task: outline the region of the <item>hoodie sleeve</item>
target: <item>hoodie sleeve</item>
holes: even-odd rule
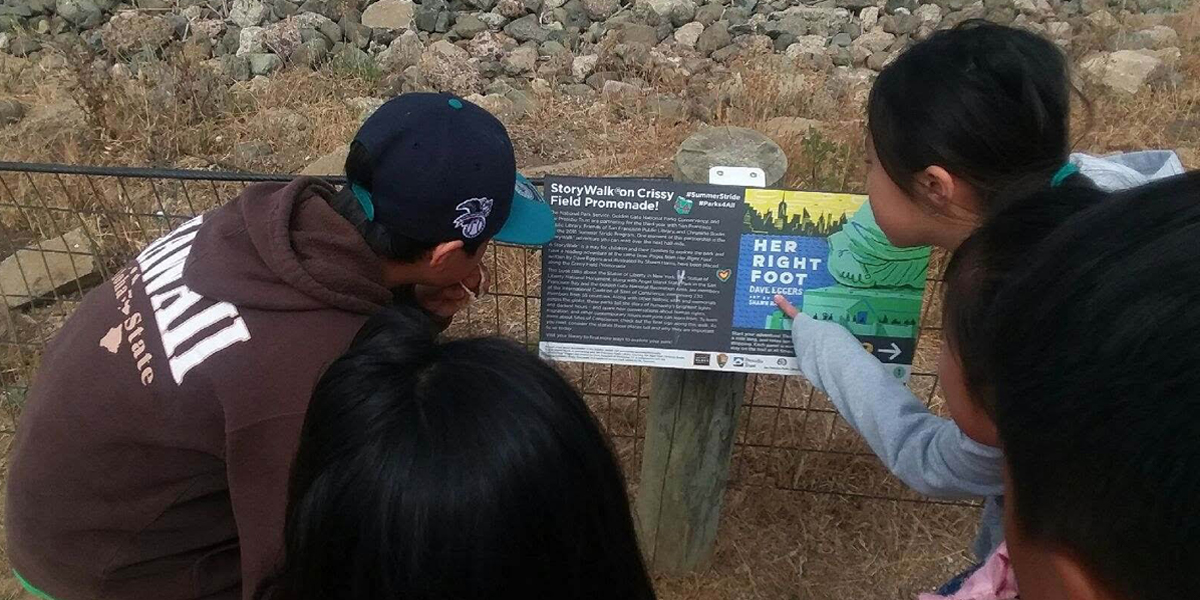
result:
[[[801,313],[794,320],[792,333],[801,372],[818,388],[828,395],[840,414],[864,439],[889,470],[911,488],[923,495],[944,498],[957,498],[998,495],[1002,493],[1002,452],[998,449],[980,444],[967,437],[952,420],[937,417],[903,384],[888,373],[881,363],[863,349],[859,341],[839,324],[817,321]]]
[[[257,422],[228,433],[226,462],[230,496],[239,537],[242,578],[242,599],[251,600],[263,578],[273,571],[281,558],[290,468],[295,455],[305,413],[292,413]]]

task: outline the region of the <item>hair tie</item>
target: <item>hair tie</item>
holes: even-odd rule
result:
[[[370,192],[356,183],[351,183],[351,190],[363,210],[368,221],[373,222],[375,215],[375,209]]]
[[[1060,187],[1064,181],[1071,176],[1079,172],[1078,166],[1071,162],[1067,162],[1055,173],[1050,182],[1050,187]]]

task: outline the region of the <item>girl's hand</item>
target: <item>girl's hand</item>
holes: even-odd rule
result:
[[[800,312],[796,307],[787,300],[787,298],[782,295],[774,295],[774,303],[779,307],[788,318],[795,319]]]

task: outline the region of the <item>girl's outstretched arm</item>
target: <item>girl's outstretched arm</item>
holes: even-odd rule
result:
[[[1002,451],[979,443],[967,437],[952,420],[935,416],[908,388],[889,373],[882,363],[863,349],[860,342],[846,329],[835,323],[818,321],[798,312],[793,318],[792,334],[800,369],[813,385],[827,394],[841,415],[858,432],[890,471],[912,489],[924,495],[943,499],[1002,495]]]

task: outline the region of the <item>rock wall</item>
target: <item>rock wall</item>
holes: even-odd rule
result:
[[[1068,49],[1081,33],[1103,41],[1104,48],[1081,61],[1082,72],[1116,93],[1133,94],[1176,75],[1180,41],[1176,31],[1145,16],[1170,12],[1176,0],[819,0],[808,4],[790,0],[445,0],[230,0],[224,3],[195,0],[4,0],[0,1],[0,51],[23,57],[48,52],[56,45],[83,42],[101,57],[102,66],[126,73],[169,49],[179,49],[233,81],[245,81],[287,68],[315,68],[328,63],[379,76],[387,93],[431,88],[468,96],[498,112],[521,113],[534,106],[529,90],[558,86],[564,93],[586,96],[596,94],[615,101],[645,93],[647,73],[666,73],[683,79],[718,72],[739,59],[780,61],[780,66],[829,71],[844,81],[866,81],[912,43],[968,19],[981,18],[1036,30]],[[664,100],[663,112],[687,119],[693,112]]]

